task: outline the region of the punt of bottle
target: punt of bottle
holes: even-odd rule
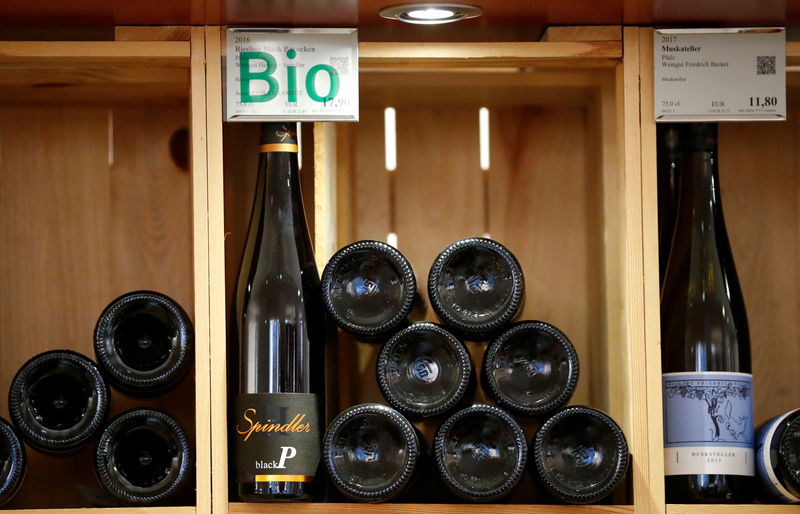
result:
[[[165,295],[149,291],[135,291],[119,297],[107,306],[99,318],[94,331],[94,344],[97,361],[112,386],[128,394],[136,396],[152,396],[160,394],[172,388],[186,376],[191,369],[194,351],[194,334],[191,321],[185,311],[173,300]]]
[[[394,409],[380,404],[361,404],[346,409],[337,416],[328,428],[324,437],[323,455],[327,471],[337,489],[348,498],[360,501],[380,502],[395,498],[409,488],[420,455],[423,451],[421,439],[413,425]]]
[[[422,418],[443,414],[457,406],[470,396],[474,380],[474,373],[469,352],[463,343],[439,325],[426,322],[417,322],[399,332],[383,345],[377,360],[376,371],[378,384],[383,395],[390,404],[405,415]]]
[[[110,402],[110,391],[98,367],[89,359],[75,352],[67,350],[54,350],[37,355],[24,364],[13,379],[9,394],[9,410],[13,422],[26,442],[36,449],[44,452],[61,453],[75,450],[94,437],[99,431],[107,416]]]
[[[598,410],[582,406],[570,406],[554,414],[538,429],[532,443],[533,460],[539,482],[553,495],[562,501],[578,504],[596,502],[611,493],[622,481],[628,466],[629,457],[627,441],[621,429],[610,417]]]
[[[469,238],[453,242],[438,255],[430,270],[428,280],[428,293],[432,307],[441,321],[466,339],[475,340],[486,339],[518,315],[524,302],[524,277],[518,261],[506,247],[495,241],[484,238]]]
[[[187,437],[178,422],[162,411],[148,408],[140,408],[125,412],[111,420],[101,436],[95,451],[95,470],[100,482],[106,490],[123,502],[130,505],[151,505],[162,504],[174,498],[190,484],[194,460]]]
[[[517,484],[525,471],[528,453],[528,447],[523,430],[513,417],[498,407],[482,404],[476,404],[454,414],[443,423],[436,432],[434,447],[435,459],[440,476],[454,494],[462,498],[477,502],[486,502],[496,500],[508,494]]]
[[[499,405],[517,414],[538,416],[552,411],[566,404],[576,388],[579,372],[578,356],[569,339],[553,325],[539,321],[523,321],[506,330],[490,343],[484,354],[482,369],[482,377],[484,388]]]
[[[26,473],[27,463],[25,448],[12,425],[4,419],[0,418],[0,507],[11,501],[21,487]]]
[[[352,334],[366,338],[375,338],[391,333],[405,323],[414,303],[417,292],[416,278],[410,263],[401,253],[391,246],[380,241],[364,240],[347,245],[334,254],[324,269],[321,280],[324,302],[328,312],[339,327]]]

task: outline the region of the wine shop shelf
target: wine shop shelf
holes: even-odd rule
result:
[[[79,508],[57,509],[36,509],[2,510],[3,514],[29,514],[33,512],[41,513],[74,514],[195,514],[197,511],[195,507],[115,507],[113,508]]]
[[[635,512],[633,505],[616,506],[608,505],[589,505],[585,506],[563,505],[505,504],[406,504],[402,503],[368,504],[340,503],[282,504],[276,508],[275,504],[229,503],[229,514],[241,514],[250,513],[254,514],[279,512],[284,513],[301,512],[305,514],[318,514],[359,512],[409,514],[440,513],[446,514],[491,512],[497,514],[535,513],[540,514],[574,514],[595,513],[618,514]]]
[[[739,514],[780,514],[797,513],[800,509],[797,505],[769,505],[755,504],[749,505],[745,504],[737,505],[703,505],[681,504],[668,504],[666,510],[666,514],[712,514],[728,512]]]
[[[196,489],[175,500],[177,507],[93,507],[106,498],[94,475],[92,447],[59,458],[28,451],[28,473],[20,491],[2,512],[23,512],[167,514],[210,513],[210,475],[209,334],[207,186],[205,109],[206,105],[204,27],[186,27],[183,40],[119,41],[0,41],[0,121],[3,126],[0,171],[5,194],[0,211],[0,262],[2,287],[0,317],[15,320],[0,328],[0,390],[5,391],[19,366],[36,353],[64,347],[92,356],[92,328],[104,305],[124,292],[140,289],[158,290],[176,299],[192,318],[196,333],[194,373],[169,393],[152,399],[135,399],[112,391],[112,416],[128,408],[146,406],[161,408],[177,418],[196,446]],[[35,258],[44,242],[54,244],[46,261]],[[7,417],[7,400],[0,400],[0,416]],[[48,295],[37,294],[44,283]],[[47,236],[50,229],[61,238]]]

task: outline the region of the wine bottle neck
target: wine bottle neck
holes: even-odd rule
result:
[[[681,191],[681,211],[689,207],[695,222],[708,222],[706,229],[711,230],[717,225],[724,225],[721,203],[717,165],[717,156],[715,151],[705,150],[701,151],[689,151],[685,157],[687,161],[684,166]]]
[[[261,152],[259,160],[259,175],[258,182],[263,196],[262,213],[263,218],[270,228],[280,234],[289,236],[294,239],[296,226],[304,227],[306,222],[303,209],[298,169],[297,154],[292,152],[270,152]]]

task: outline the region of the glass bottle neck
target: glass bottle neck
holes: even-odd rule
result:
[[[722,213],[716,152],[707,150],[701,151],[691,151],[686,154],[686,164],[682,180],[681,197],[682,210],[686,209],[687,203],[691,208],[693,218],[698,221],[718,222],[722,220]]]
[[[278,231],[281,236],[288,236],[294,240],[296,226],[304,227],[306,222],[303,210],[297,159],[297,154],[292,152],[262,152],[259,158],[259,175],[258,179],[259,189],[263,197],[262,212],[263,219],[270,229]]]

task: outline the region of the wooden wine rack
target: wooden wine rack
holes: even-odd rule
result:
[[[623,426],[633,455],[626,485],[608,504],[585,506],[554,505],[535,488],[531,474],[506,503],[488,505],[448,504],[241,504],[229,500],[226,413],[226,310],[252,198],[257,132],[255,125],[222,123],[223,27],[191,27],[119,27],[116,41],[70,42],[0,42],[0,413],[7,416],[4,394],[17,368],[34,353],[64,346],[92,355],[91,329],[102,307],[123,291],[150,288],[175,297],[192,316],[196,334],[195,377],[161,399],[135,401],[114,393],[114,413],[144,402],[175,413],[194,436],[197,461],[197,492],[179,507],[77,509],[97,493],[88,452],[59,460],[30,453],[32,466],[22,491],[7,508],[67,512],[182,513],[309,512],[482,512],[711,514],[721,507],[665,505],[663,483],[655,143],[652,103],[652,29],[619,26],[552,28],[543,41],[516,43],[360,43],[361,121],[357,124],[304,124],[302,182],[319,265],[346,242],[398,233],[399,247],[414,264],[422,284],[435,253],[456,238],[489,232],[516,253],[527,276],[527,299],[523,317],[551,321],[569,334],[581,357],[581,378],[573,401],[604,409]],[[721,175],[726,215],[753,332],[756,422],[798,406],[800,274],[799,156],[800,82],[788,75],[790,112],[786,123],[725,125],[720,128]],[[381,400],[373,374],[377,347],[340,335],[335,364],[329,366],[327,417],[353,403]],[[387,105],[398,112],[398,169],[391,178],[383,167],[382,114]],[[490,177],[477,167],[477,108],[485,106],[493,113]],[[171,161],[167,140],[182,126],[189,127],[191,164],[184,173]],[[753,505],[734,508],[745,514],[797,512],[796,507]],[[786,49],[790,65],[800,63],[800,46],[791,42]],[[468,343],[478,367],[483,345]],[[428,446],[435,425],[421,423]],[[525,424],[529,439],[536,425]]]

